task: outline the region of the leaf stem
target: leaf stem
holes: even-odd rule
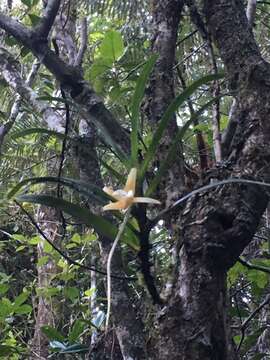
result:
[[[105,332],[107,333],[108,329],[110,316],[111,308],[111,261],[117,245],[123,233],[131,212],[131,205],[127,210],[124,217],[123,221],[120,226],[116,237],[114,241],[108,256],[107,263],[107,312],[106,317]]]

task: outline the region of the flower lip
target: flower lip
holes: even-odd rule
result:
[[[132,168],[128,176],[124,189],[119,189],[114,191],[111,187],[104,186],[103,191],[118,201],[112,202],[107,205],[103,207],[103,210],[126,210],[134,203],[145,203],[160,204],[159,201],[151,198],[143,197],[135,197],[136,180],[137,170],[136,168]]]

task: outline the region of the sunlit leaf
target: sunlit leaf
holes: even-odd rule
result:
[[[28,314],[32,312],[32,306],[28,304],[24,304],[20,306],[15,309],[15,313],[19,315]]]
[[[77,297],[78,299],[79,294],[79,290],[75,287],[65,287],[64,290],[64,296],[72,301],[74,301]]]
[[[101,58],[110,59],[114,61],[118,60],[123,54],[124,50],[124,46],[121,34],[120,32],[113,30],[111,30],[106,33],[104,38],[100,46],[100,52]]]

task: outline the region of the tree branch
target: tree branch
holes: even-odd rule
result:
[[[47,3],[44,13],[44,14],[40,21],[37,25],[34,30],[35,31],[37,32],[37,36],[46,40],[48,36],[58,12],[61,2],[61,0],[48,0]]]
[[[87,48],[87,19],[84,17],[81,22],[81,30],[80,43],[80,47],[74,65],[80,67],[82,66],[83,59],[85,52]]]
[[[101,131],[101,136],[105,139],[106,143],[110,142],[110,145],[118,152],[129,154],[130,148],[130,142],[126,132],[116,120],[110,111],[108,111],[100,98],[83,78],[78,68],[68,65],[55,54],[48,46],[47,42],[40,40],[34,33],[18,22],[0,13],[0,27],[5,30],[33,52],[55,77],[60,83],[63,88],[71,97],[78,106],[79,104],[79,110],[83,113],[83,117],[90,123],[94,123],[97,128]]]

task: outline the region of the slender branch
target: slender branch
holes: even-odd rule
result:
[[[177,42],[176,46],[178,46],[185,41],[194,35],[198,32],[198,29],[196,29],[190,33],[182,39]]]
[[[202,132],[198,129],[196,132],[196,138],[197,146],[200,162],[200,167],[202,171],[207,169],[208,167],[208,153],[204,139]],[[180,67],[177,67],[177,73],[184,91],[186,88],[186,83],[183,75],[182,74]],[[187,101],[191,116],[194,116],[195,112],[193,105],[193,103],[190,97],[188,97]],[[194,117],[194,126],[200,125],[197,117]]]
[[[46,235],[41,229],[32,216],[20,203],[15,200],[14,201],[15,203],[22,211],[28,218],[32,224],[36,229],[41,236],[53,247],[55,251],[61,255],[65,260],[71,264],[75,265],[79,267],[87,270],[94,271],[102,275],[107,275],[107,273],[103,271],[93,267],[81,264],[78,262],[74,260],[67,255],[54,244]],[[124,280],[135,280],[135,278],[133,277],[124,277],[116,275],[111,275],[112,279],[113,278]]]
[[[5,138],[12,128],[15,122],[20,111],[22,96],[18,94],[12,107],[10,113],[9,121],[4,124],[0,127],[0,155],[1,153],[1,149],[4,142]],[[37,74],[40,67],[40,63],[37,59],[33,64],[30,72],[25,82],[26,87],[27,86],[31,86]]]
[[[247,8],[246,13],[246,14],[250,27],[253,28],[256,12],[257,0],[248,0]]]
[[[245,331],[247,327],[253,318],[260,312],[262,308],[270,303],[270,294],[268,294],[263,302],[256,308],[242,324],[241,327],[241,339],[237,348],[237,351],[238,353],[243,343],[245,336]]]
[[[55,77],[80,108],[80,111],[89,124],[94,123],[100,131],[100,135],[116,150],[124,157],[130,152],[130,141],[124,129],[115,118],[113,114],[107,109],[101,99],[84,79],[79,69],[66,63],[50,49],[46,41],[41,41],[42,39],[38,38],[35,33],[31,31],[26,27],[13,19],[6,16],[0,13],[0,28],[6,30],[8,34],[13,36],[25,46],[31,50],[34,55],[40,59],[40,60]]]
[[[30,48],[31,46],[31,36],[32,34],[30,29],[20,23],[16,20],[0,12],[0,27],[4,30],[9,34],[15,37],[15,38],[26,46]]]
[[[86,17],[84,17],[81,22],[81,30],[80,43],[80,47],[77,56],[75,60],[75,64],[73,65],[81,67],[82,65],[84,55],[87,48],[87,21]]]
[[[155,218],[149,221],[148,227],[150,230],[154,226],[161,220],[165,218],[169,213],[176,210],[180,205],[186,201],[191,197],[199,193],[209,190],[218,186],[228,184],[237,183],[241,184],[241,183],[266,187],[270,187],[270,183],[266,183],[259,181],[255,181],[246,179],[236,178],[232,178],[230,179],[224,180],[211,183],[202,187],[198,188],[182,197],[175,202],[169,207],[160,212]]]
[[[44,15],[38,24],[35,30],[38,34],[39,37],[42,38],[47,39],[48,36],[58,12],[60,6],[61,0],[48,0],[44,13]]]
[[[188,55],[183,59],[175,65],[173,69],[175,69],[179,66],[185,63],[189,58],[193,56],[203,48],[207,45],[207,42],[204,42],[195,49]]]
[[[105,332],[107,333],[108,329],[110,316],[111,308],[111,261],[117,245],[123,233],[131,212],[131,208],[130,206],[127,210],[122,223],[121,224],[117,235],[114,241],[108,256],[107,263],[107,312],[106,317]]]

